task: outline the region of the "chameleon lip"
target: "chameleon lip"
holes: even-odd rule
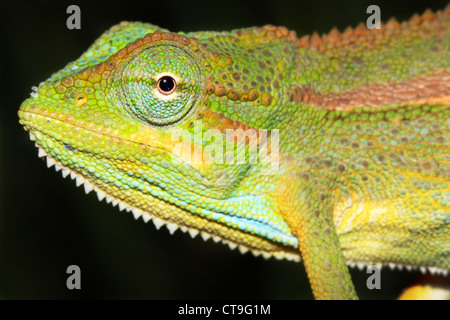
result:
[[[36,116],[42,118],[49,118],[55,121],[61,122],[90,132],[96,135],[100,135],[113,138],[118,140],[132,143],[154,149],[160,150],[165,152],[169,152],[164,148],[153,145],[148,145],[141,142],[136,141],[127,139],[120,137],[93,130],[77,124],[59,119],[49,115],[45,115],[32,111],[28,111],[22,110],[22,106],[19,111],[20,123],[31,128],[35,131],[43,133],[48,136],[62,143],[68,145],[61,141],[50,133],[42,130],[33,125],[33,121],[25,119],[26,115]]]

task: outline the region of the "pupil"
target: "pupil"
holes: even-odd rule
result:
[[[160,79],[159,84],[160,89],[165,92],[170,92],[175,86],[175,81],[172,77],[166,76],[165,76]]]

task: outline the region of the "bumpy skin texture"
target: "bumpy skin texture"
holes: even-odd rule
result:
[[[392,19],[379,30],[368,30],[364,25],[339,33],[336,29],[321,38],[316,34],[299,39],[285,28],[269,26],[222,32],[172,33],[149,24],[124,22],[108,30],[79,58],[41,84],[22,105],[19,112],[20,121],[40,148],[40,156],[48,156],[47,162],[84,185],[87,192],[94,189],[99,197],[154,222],[157,227],[165,223],[172,232],[178,227],[194,236],[199,233],[206,239],[211,236],[241,250],[278,258],[303,259],[316,299],[348,299],[356,297],[346,264],[386,264],[411,267],[446,273],[450,269],[449,206],[450,154],[448,145],[450,110],[450,7],[436,14],[427,12],[401,24]],[[236,144],[236,148],[226,149],[223,157],[247,151],[244,163],[233,164],[211,161],[213,140]],[[279,167],[260,161],[249,163],[250,152],[266,148],[270,156],[279,155]],[[168,95],[157,89],[162,76],[176,80],[176,89]],[[272,131],[266,138],[260,130],[279,129],[278,138]],[[242,129],[236,136],[227,136],[226,129]],[[192,155],[179,152],[180,142]],[[178,138],[177,129],[185,129],[182,139]],[[216,160],[223,158],[216,149]]]

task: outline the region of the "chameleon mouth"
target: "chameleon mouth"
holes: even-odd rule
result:
[[[160,140],[160,136],[154,132],[155,128],[146,128],[150,130],[133,139],[128,139],[118,135],[114,130],[108,128],[103,131],[99,131],[76,122],[71,116],[59,116],[58,118],[39,105],[47,103],[43,101],[36,100],[38,94],[34,86],[32,94],[37,95],[24,101],[20,107],[18,114],[20,119],[19,123],[23,125],[27,131],[39,132],[44,133],[51,138],[60,142],[66,146],[66,150],[81,149],[60,136],[68,136],[67,131],[69,129],[75,132],[83,130],[87,136],[95,137],[92,141],[108,140],[119,145],[132,144],[138,148],[159,153],[168,157],[173,157],[182,162],[190,168],[195,175],[199,174],[199,171],[203,165],[203,161],[199,164],[191,161],[191,157],[173,152],[176,148],[180,141],[167,138]],[[60,130],[52,130],[49,125],[50,122],[61,124],[57,126]],[[73,143],[77,143],[76,139]]]
[[[62,142],[59,138],[52,134],[51,135],[51,130],[42,130],[46,127],[40,128],[35,124],[34,118],[41,118],[40,121],[44,120],[48,123],[51,121],[59,122],[81,130],[85,130],[93,135],[97,135],[116,139],[120,141],[131,143],[138,145],[144,146],[147,148],[156,149],[159,151],[168,153],[168,150],[164,146],[155,139],[153,144],[145,144],[141,142],[133,140],[102,132],[97,131],[67,120],[57,118],[51,115],[40,113],[30,109],[35,109],[35,103],[30,106],[26,102],[30,99],[27,99],[21,106],[18,112],[19,118],[20,118],[19,123],[23,125],[27,131],[34,132],[41,132],[45,134],[55,140],[57,140],[66,145],[74,149],[74,147]]]

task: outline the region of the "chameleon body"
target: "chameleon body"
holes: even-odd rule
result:
[[[450,114],[450,6],[441,12],[417,15],[402,24],[392,19],[378,30],[369,30],[363,25],[340,32],[334,29],[327,35],[297,38],[294,32],[282,27],[269,26],[222,32],[173,33],[150,24],[124,22],[108,30],[80,57],[39,85],[19,108],[20,121],[39,148],[39,155],[47,158],[47,163],[84,185],[87,192],[95,190],[100,200],[104,199],[159,227],[165,224],[172,233],[177,229],[226,243],[244,252],[303,261],[315,296],[322,299],[348,299],[357,298],[346,266],[374,264],[427,269],[434,273],[447,273],[450,268],[449,206],[450,182],[449,124]]]

